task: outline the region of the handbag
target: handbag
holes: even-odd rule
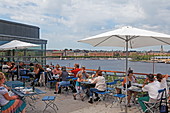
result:
[[[166,88],[162,94],[161,96],[161,101],[160,101],[159,111],[160,111],[160,113],[168,113],[168,105],[167,105],[167,95],[166,95]],[[165,97],[162,97],[165,96]],[[164,102],[163,102],[164,99]],[[165,95],[164,95],[165,94]]]
[[[160,113],[168,113],[168,106],[166,105],[160,105]]]

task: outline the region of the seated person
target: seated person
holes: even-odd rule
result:
[[[60,69],[60,65],[58,64],[56,64],[55,69],[52,70],[53,75],[60,75],[62,71]]]
[[[21,73],[19,73],[21,69],[24,69],[24,63],[23,62],[19,62],[19,65],[16,65],[12,68],[14,69],[10,69],[13,71],[12,75],[12,79],[14,82],[14,75],[17,75],[17,80],[19,80],[20,74]]]
[[[7,62],[3,62],[5,63],[2,65],[2,71],[3,73],[7,73],[9,70],[10,66],[7,65]]]
[[[34,65],[35,64],[31,63],[29,65],[29,71],[32,72],[34,71]]]
[[[34,65],[35,64],[31,63],[30,62],[28,71],[27,76],[28,76],[32,78],[36,77],[35,76],[35,72],[33,72],[34,70]]]
[[[102,71],[98,70],[96,74],[97,77],[93,78],[95,79],[91,79],[93,80],[90,82],[95,84],[95,88],[90,88],[90,100],[88,102],[92,104],[93,102],[93,93],[95,93],[96,99],[95,97],[94,101],[97,101],[101,98],[99,98],[97,93],[94,92],[99,92],[97,91],[102,92],[106,90],[106,86],[105,79],[102,75]]]
[[[133,75],[133,70],[129,70],[128,72],[127,79],[128,79],[127,81],[125,76],[124,79],[122,83],[123,87],[126,88],[126,82],[127,84],[127,88],[130,88],[133,83],[137,83],[136,77]],[[127,106],[130,107],[131,107],[130,102],[132,95],[133,93],[133,98],[135,99],[137,94],[138,93],[130,90],[127,91],[128,97],[128,102]],[[133,99],[133,101],[134,101],[134,100]]]
[[[44,67],[43,69],[42,65],[38,64],[35,64],[34,69],[33,73],[34,71],[35,73],[35,79],[38,79],[39,82],[40,76],[44,71]]]
[[[61,70],[62,70],[61,74],[58,76],[63,80],[61,82],[57,82],[56,85],[56,92],[53,92],[58,94],[61,93],[61,86],[66,84],[70,84],[70,80],[69,82],[67,78],[69,75],[67,71],[66,72],[66,68],[64,65]]]
[[[45,67],[45,71],[48,72],[52,71],[49,65],[46,65]]]
[[[85,66],[82,66],[81,70],[77,73],[77,75],[82,74],[82,78],[85,79],[86,79],[90,76],[89,75],[86,71],[85,68],[86,70]]]
[[[82,77],[84,76],[82,74],[78,74],[77,76],[78,78],[76,82],[76,86],[75,84],[76,90],[77,92],[73,94],[74,100],[76,100],[76,95],[78,95],[79,94],[81,98],[82,101],[84,101],[84,98],[82,92],[83,92],[81,84],[82,81],[83,83],[84,79]]]
[[[79,64],[74,64],[74,69],[69,72],[73,73],[73,76],[76,77],[77,73],[80,71]]]
[[[158,81],[159,81],[161,85],[161,89],[167,88],[166,89],[166,94],[168,97],[169,90],[167,82],[168,77],[168,73],[167,75],[163,75],[159,73],[158,73],[156,77]]]
[[[16,72],[16,67],[14,62],[10,62],[12,63],[10,64],[9,65],[10,69],[9,67],[9,72],[11,76],[14,76]],[[12,77],[12,81],[14,81],[14,77]]]
[[[22,112],[20,113],[25,113],[25,111],[26,103],[24,101],[20,100],[18,96],[17,95],[11,96],[9,95],[8,90],[9,88],[8,87],[4,85],[5,79],[5,77],[3,73],[1,71],[0,73],[0,100],[1,112],[4,113],[17,113]]]
[[[162,89],[161,88],[160,86],[160,82],[158,82],[158,81],[154,79],[154,75],[152,74],[147,75],[147,78],[146,78],[142,87],[142,89],[144,92],[148,92],[149,96],[142,97],[138,98],[138,101],[144,113],[146,109],[147,109],[144,103],[143,102],[143,101],[147,101],[154,102],[157,98],[158,94],[158,90]]]

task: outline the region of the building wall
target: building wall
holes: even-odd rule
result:
[[[17,36],[25,37],[34,38],[39,38],[39,27],[29,25],[18,23],[8,21],[2,20],[0,20],[0,34],[6,35]]]
[[[28,57],[30,57],[35,58],[37,62],[42,64],[42,65],[46,64],[46,58],[44,57],[46,54],[46,48],[47,40],[40,39],[39,34],[39,32],[40,28],[35,26],[19,23],[4,20],[0,20],[0,45],[7,43],[13,40],[17,40],[40,45],[41,46],[25,50],[24,51],[20,50],[15,51],[15,53],[18,52],[18,55],[14,54],[12,54],[12,51],[8,50],[6,50],[5,54],[0,54],[1,61],[2,60],[7,60],[5,59],[12,61],[12,59],[16,61],[17,60],[24,61],[31,58]],[[18,59],[15,58],[18,57]]]

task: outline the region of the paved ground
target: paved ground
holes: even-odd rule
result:
[[[86,99],[83,101],[80,100],[79,96],[77,96],[77,100],[73,100],[73,97],[71,93],[67,94],[69,95],[63,94],[57,94],[57,98],[56,98],[55,102],[59,109],[57,112],[58,113],[123,113],[124,111],[125,110],[121,111],[120,107],[115,104],[111,109],[111,101],[108,101],[107,104],[109,106],[105,107],[105,104],[103,102],[99,102],[96,106],[96,103],[90,104],[88,103],[88,99]],[[46,94],[42,94],[38,96],[39,99],[37,101],[35,106],[37,107],[33,110],[32,111],[28,105],[27,108],[27,113],[42,113],[45,105],[45,103],[41,101],[42,97],[48,95],[49,96],[53,95],[54,96],[53,92],[54,92],[53,88],[52,90],[46,89],[46,91],[44,87],[39,88],[38,86],[39,90],[40,89],[47,92]],[[133,113],[138,110],[137,107],[130,107],[132,108],[128,108],[128,112],[131,113]],[[54,111],[50,108],[49,108],[44,112],[47,113],[54,113]],[[137,113],[139,113],[139,112],[135,112]]]

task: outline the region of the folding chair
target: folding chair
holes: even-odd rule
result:
[[[103,101],[104,102],[107,97],[108,96],[109,96],[110,91],[101,91],[99,92],[100,91],[94,93],[100,94],[99,95],[100,98],[96,104],[98,104],[99,101]],[[107,107],[106,102],[105,103],[105,107]]]
[[[48,88],[48,83],[49,85],[50,91],[51,89],[53,84],[57,82],[57,80],[55,80],[52,76],[52,72],[51,71],[43,73],[45,74],[45,90],[47,86]]]
[[[113,82],[109,82],[105,83],[107,84],[107,91],[109,91],[113,93],[114,93],[115,89],[115,84],[116,86],[117,82],[115,79]]]
[[[67,92],[64,94],[67,94],[68,96],[70,87],[72,87],[74,86],[70,83],[66,84],[64,84],[60,86],[61,89],[65,89],[62,91]]]
[[[122,103],[123,99],[127,96],[124,94],[114,94],[113,97],[114,97],[114,101],[112,103],[111,108],[116,102],[118,106],[119,105],[121,109],[121,112],[123,110],[122,105]]]
[[[30,77],[28,76],[21,76],[22,80],[23,78],[24,86],[26,86],[26,82],[30,80]]]
[[[44,113],[45,111],[48,107],[52,108],[55,112],[56,113],[57,113],[58,108],[56,104],[54,103],[56,98],[56,96],[44,96],[42,99],[42,101],[46,104],[44,109],[43,112]]]
[[[162,89],[158,90],[158,95],[156,100],[152,101],[143,101],[147,109],[143,112],[151,112],[152,113],[159,112],[160,101],[163,100],[165,100],[167,98],[166,95],[166,89]]]

